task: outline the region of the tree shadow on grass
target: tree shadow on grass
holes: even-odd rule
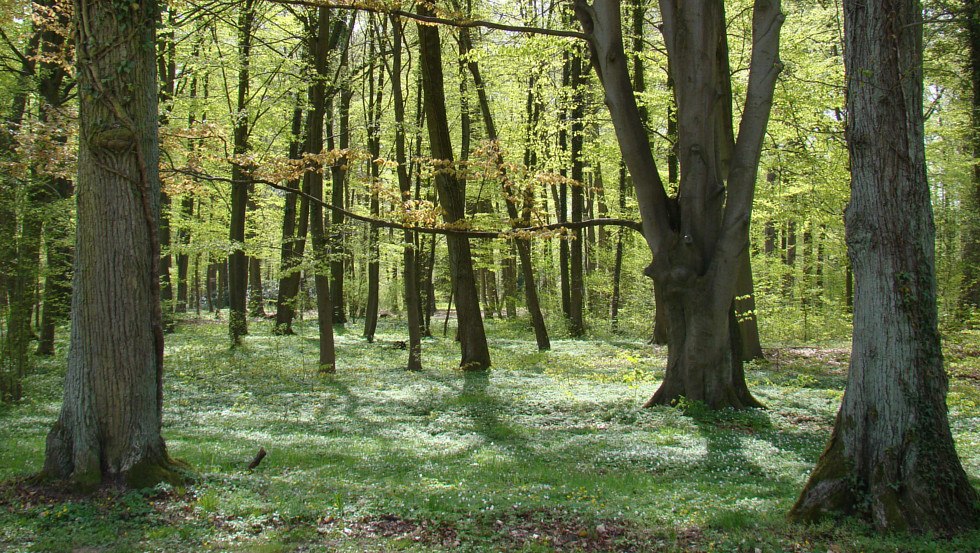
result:
[[[462,390],[459,396],[458,400],[464,411],[472,422],[475,431],[489,441],[502,443],[522,452],[527,452],[524,435],[503,420],[500,416],[509,406],[495,395],[489,392],[490,373],[486,371],[465,371]]]

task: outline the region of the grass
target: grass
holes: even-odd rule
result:
[[[0,489],[0,551],[739,551],[980,551],[980,533],[949,542],[903,536],[878,537],[854,521],[805,527],[788,524],[784,518],[827,440],[842,393],[847,365],[847,348],[772,350],[769,361],[746,368],[752,391],[770,408],[764,411],[710,413],[696,407],[640,409],[661,378],[665,352],[640,340],[553,341],[553,352],[537,353],[530,331],[510,321],[490,322],[494,368],[488,375],[466,375],[457,370],[458,350],[452,341],[439,338],[423,342],[425,371],[407,374],[398,321],[384,321],[375,344],[365,343],[355,325],[337,335],[338,374],[317,375],[316,326],[299,324],[297,337],[274,337],[265,323],[255,321],[242,349],[227,350],[225,326],[211,321],[185,321],[167,343],[165,434],[171,454],[192,464],[200,477],[187,487],[132,491],[106,490],[93,497],[47,496],[11,484]],[[27,402],[0,410],[0,480],[20,477],[41,469],[45,433],[57,415],[64,372],[64,350],[55,359],[43,361],[28,382]],[[980,336],[963,332],[947,343],[952,427],[964,465],[975,484],[980,476]],[[270,454],[255,471],[245,469],[260,445]]]

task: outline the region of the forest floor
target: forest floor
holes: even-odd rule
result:
[[[54,494],[25,485],[21,477],[41,469],[45,434],[57,415],[64,372],[64,347],[28,378],[25,403],[0,409],[0,503],[0,551],[261,551],[738,551],[743,552],[980,551],[980,532],[949,541],[927,537],[876,537],[855,521],[798,527],[784,520],[829,435],[844,388],[848,347],[767,349],[768,360],[746,367],[751,390],[769,409],[713,413],[698,406],[640,408],[661,379],[665,352],[638,339],[554,340],[552,352],[537,353],[530,330],[515,322],[489,321],[494,367],[486,376],[458,372],[458,351],[453,341],[439,337],[423,342],[424,372],[407,374],[398,320],[384,320],[375,344],[365,343],[356,324],[337,334],[338,373],[329,377],[317,374],[316,326],[299,323],[296,337],[272,337],[268,323],[253,320],[244,347],[229,351],[224,323],[185,320],[166,343],[165,436],[172,456],[188,461],[198,476],[192,484],[135,491],[105,490],[91,498]],[[980,332],[959,332],[946,340],[951,422],[961,460],[975,485],[980,484]],[[261,445],[269,454],[256,470],[245,468]]]

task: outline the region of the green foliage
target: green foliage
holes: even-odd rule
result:
[[[338,551],[407,549],[417,551],[584,550],[891,551],[973,550],[980,545],[980,536],[970,535],[950,543],[904,537],[871,538],[870,529],[850,524],[805,527],[786,524],[784,517],[826,442],[841,395],[847,359],[846,349],[780,349],[746,369],[752,389],[771,409],[764,411],[708,411],[689,401],[675,407],[640,408],[662,376],[664,352],[639,340],[591,341],[554,340],[554,351],[540,353],[515,321],[492,321],[494,369],[482,376],[458,372],[456,346],[448,339],[425,340],[426,372],[403,372],[403,351],[389,345],[403,338],[401,320],[386,319],[373,345],[350,333],[338,335],[338,374],[327,377],[317,374],[316,326],[297,322],[295,337],[274,336],[257,323],[241,348],[226,349],[222,324],[186,319],[167,343],[166,435],[169,451],[201,471],[198,482],[128,492],[102,491],[94,497],[46,496],[9,483],[0,488],[0,542],[17,551],[68,551],[85,547],[116,551],[288,551],[325,546]],[[9,478],[39,470],[47,425],[57,414],[64,359],[41,360],[38,372],[27,380],[31,402],[0,408],[0,477]],[[980,473],[980,437],[975,424],[980,396],[970,375],[978,371],[975,335],[961,334],[948,341],[951,420],[964,465],[975,481]],[[244,468],[260,445],[270,454],[254,472]]]

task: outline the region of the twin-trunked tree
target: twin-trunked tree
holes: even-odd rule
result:
[[[163,334],[158,275],[160,252],[158,235],[160,198],[157,82],[154,51],[158,4],[152,0],[124,3],[77,0],[75,6],[79,123],[76,252],[72,298],[70,347],[62,410],[47,439],[43,477],[69,480],[85,488],[119,480],[138,487],[178,478],[174,463],[169,459],[161,433]]]
[[[623,45],[620,2],[575,0],[575,11],[590,42],[593,65],[602,84],[623,157],[632,177],[643,223],[643,233],[654,258],[647,272],[661,292],[668,318],[668,363],[664,382],[647,404],[669,404],[682,397],[703,402],[713,408],[759,406],[745,385],[738,328],[733,309],[738,269],[747,250],[750,216],[761,149],[770,111],[775,83],[782,66],[778,56],[779,32],[784,19],[778,0],[756,2],[753,11],[753,42],[748,87],[736,140],[732,115],[732,96],[724,3],[716,0],[661,0],[660,7],[677,105],[677,148],[681,174],[677,197],[669,197],[657,167],[636,101]]]

